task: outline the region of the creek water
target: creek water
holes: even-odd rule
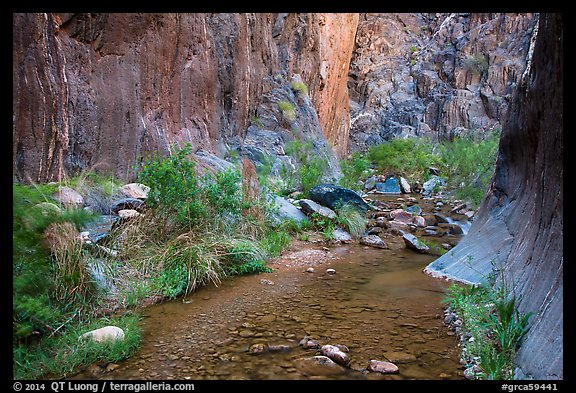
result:
[[[233,379],[463,379],[456,339],[443,323],[443,307],[441,303],[447,283],[427,276],[421,270],[436,257],[407,250],[400,236],[386,240],[390,249],[380,249],[354,244],[326,248],[319,244],[311,244],[271,263],[274,272],[226,279],[218,286],[207,286],[184,298],[149,307],[143,311],[144,323],[142,348],[135,356],[107,367],[108,371],[95,375],[86,370],[72,378],[79,379]],[[301,359],[318,354],[316,349],[305,349],[298,344],[305,335],[325,344],[342,344],[348,347],[351,360],[349,367],[327,372],[321,367],[312,367]],[[365,371],[371,359],[391,361],[399,367],[399,374],[383,374]],[[249,348],[256,343],[286,346],[281,350],[256,354],[250,353]],[[305,271],[310,266],[314,266],[314,272]],[[335,274],[326,272],[329,268],[335,270]]]

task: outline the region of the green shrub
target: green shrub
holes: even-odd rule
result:
[[[379,170],[383,173],[393,173],[402,174],[410,182],[425,180],[428,175],[428,168],[435,163],[438,158],[434,150],[434,146],[430,141],[423,139],[393,139],[385,143],[373,146],[368,150],[368,156],[375,166]]]
[[[292,82],[291,87],[297,94],[298,96],[302,97],[308,94],[308,89],[306,85],[301,81],[296,81],[298,82]]]
[[[362,156],[362,154],[358,152],[354,152],[350,158],[351,159],[345,159],[340,162],[341,166],[342,176],[339,181],[340,186],[358,191],[361,189],[362,185],[361,180],[367,177],[370,173],[371,164],[370,160]]]
[[[470,55],[464,60],[464,67],[468,70],[472,71],[480,75],[482,75],[488,71],[489,65],[487,56],[480,54],[476,54]]]
[[[81,253],[76,237],[71,238],[70,233],[90,221],[95,216],[82,209],[62,209],[60,213],[56,210],[37,208],[36,204],[50,201],[49,196],[55,191],[57,186],[30,186],[13,184],[13,337],[15,341],[25,339],[34,333],[41,336],[54,330],[67,319],[75,307],[83,307],[85,302],[90,298],[86,297],[88,285],[80,291],[76,290],[79,280],[85,278],[78,269]],[[52,226],[61,227],[66,224],[67,231],[55,231],[50,237],[57,246],[53,255],[45,245],[45,231]],[[61,297],[68,293],[72,296]],[[67,247],[59,247],[61,243]]]
[[[295,120],[296,118],[296,107],[289,101],[285,99],[284,99],[280,101],[279,101],[277,105],[285,119],[291,122]]]
[[[442,142],[438,147],[439,155],[440,158],[438,163],[441,171],[446,178],[449,188],[453,190],[456,198],[470,201],[474,207],[479,206],[493,174],[499,140],[499,132],[495,132],[480,138],[476,137],[458,137],[451,141]]]
[[[304,196],[307,197],[309,190],[320,183],[328,166],[328,160],[314,153],[313,148],[313,144],[309,141],[306,142],[296,139],[285,144],[285,152],[296,159],[298,168],[294,171],[284,168],[283,172],[285,183],[290,184],[299,183]],[[291,188],[287,188],[291,193]]]

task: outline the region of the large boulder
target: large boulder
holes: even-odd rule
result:
[[[357,193],[352,190],[331,184],[321,184],[314,187],[309,191],[310,197],[313,201],[321,205],[326,206],[334,210],[346,205],[350,205],[356,207],[364,214],[371,208]]]

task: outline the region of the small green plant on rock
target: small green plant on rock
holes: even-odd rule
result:
[[[291,122],[295,120],[296,118],[296,107],[289,101],[285,99],[278,101],[278,107],[281,111],[282,114],[285,119]]]

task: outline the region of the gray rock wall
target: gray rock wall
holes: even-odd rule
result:
[[[470,283],[479,283],[496,268],[501,270],[501,282],[508,286],[519,300],[518,306],[521,313],[533,312],[528,335],[517,355],[517,377],[529,376],[539,379],[563,379],[563,19],[561,14],[541,14],[539,23],[537,37],[529,70],[525,74],[515,95],[503,128],[494,177],[476,218],[468,234],[454,249],[430,264],[424,271],[430,274]]]

